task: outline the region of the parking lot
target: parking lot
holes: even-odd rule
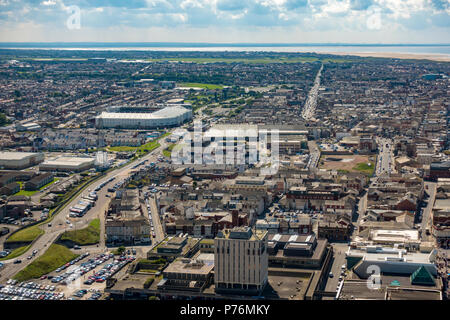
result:
[[[15,300],[63,300],[67,299],[72,300],[96,300],[100,298],[105,287],[107,279],[115,274],[129,263],[135,260],[135,257],[129,255],[115,256],[111,253],[107,252],[92,256],[87,252],[78,257],[37,280],[19,283],[11,278],[4,287],[0,287],[0,299]]]
[[[38,283],[34,282],[25,282],[19,283],[15,280],[10,279],[5,286],[1,286],[0,293],[0,300],[60,300],[64,299],[65,294],[59,290],[56,289],[56,286],[52,285],[53,286]]]

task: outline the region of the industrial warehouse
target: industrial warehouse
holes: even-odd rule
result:
[[[68,171],[79,172],[93,167],[96,160],[95,158],[83,157],[68,157],[62,156],[54,159],[50,159],[43,162],[39,167],[39,171]]]
[[[109,112],[102,112],[95,120],[97,128],[111,128],[134,129],[146,129],[178,126],[186,121],[192,119],[192,110],[186,108],[178,105],[174,106],[169,106],[151,113],[139,113]]]
[[[7,169],[22,169],[38,164],[44,160],[44,153],[20,152],[0,152],[0,167]]]

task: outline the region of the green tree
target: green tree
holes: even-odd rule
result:
[[[124,250],[126,250],[124,246],[120,246],[117,250],[118,254],[121,255],[126,251]]]
[[[6,114],[0,113],[0,126],[4,126],[10,123],[10,122],[5,115]]]

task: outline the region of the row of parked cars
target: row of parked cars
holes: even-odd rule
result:
[[[111,177],[111,178],[100,184],[94,189],[96,192],[100,191],[105,185],[111,182],[115,179],[115,177]]]
[[[17,285],[17,281],[13,280],[16,282],[11,282],[4,287],[0,286],[0,300],[60,300],[64,298],[64,293],[59,292],[55,292],[55,287],[47,285],[41,285],[36,283],[30,282],[23,282]]]
[[[81,264],[80,266],[74,265],[74,263],[79,261],[83,259],[89,255],[89,253],[85,253],[72,261],[57,269],[56,270],[58,273],[68,268],[70,268],[62,274],[53,278],[51,282],[56,283],[68,284],[77,279],[82,275],[89,271],[93,269],[98,265],[104,262],[109,259],[109,255],[103,254],[95,258],[91,259],[87,262]]]
[[[338,279],[338,283],[336,289],[336,291],[339,291],[339,288],[342,282],[346,276],[346,269],[347,269],[345,264],[341,266],[340,275]],[[334,277],[334,275],[331,271],[329,274],[330,279]]]
[[[101,283],[105,281],[116,273],[128,263],[135,260],[135,256],[121,256],[121,257],[108,264],[107,264],[100,270],[93,275],[88,278],[84,283],[84,284],[89,285],[94,284],[92,283],[97,282]]]
[[[152,237],[155,238],[156,236],[154,229],[154,226],[152,218],[151,209],[147,196],[146,197],[145,201],[146,203],[147,208],[149,215],[149,221],[150,221]]]
[[[98,290],[91,290],[90,288],[89,292],[90,291],[93,291],[92,295],[86,300],[98,300],[102,295],[102,293]],[[85,289],[80,289],[73,295],[76,297],[81,298],[85,296],[88,293],[88,290]]]
[[[94,291],[91,296],[86,300],[98,300],[102,295],[99,290],[94,290]],[[79,289],[74,295],[74,297],[82,298],[83,297],[88,293],[88,290],[84,289]],[[90,289],[89,291],[91,291]]]

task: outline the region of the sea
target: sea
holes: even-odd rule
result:
[[[385,53],[408,54],[435,55],[450,58],[450,44],[374,44],[334,43],[266,43],[262,44],[254,43],[194,43],[172,42],[0,42],[0,49],[26,49],[59,50],[130,51],[182,51],[225,52],[229,51],[252,52],[304,52],[327,53]]]
[[[191,43],[169,42],[104,42],[1,42],[0,49],[34,49],[57,50],[69,50],[126,51],[198,51],[223,52],[230,51],[253,52],[310,52],[325,53],[329,52],[356,53],[388,53],[438,55],[450,57],[450,44],[375,44],[307,43],[266,43],[262,44],[254,43]]]

